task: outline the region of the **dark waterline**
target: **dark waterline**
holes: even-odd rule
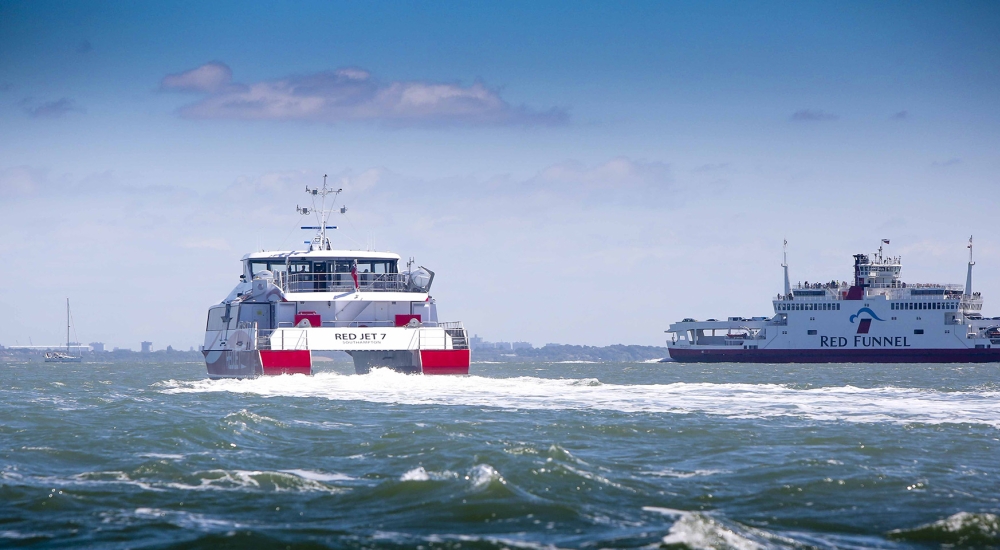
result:
[[[422,377],[383,372],[354,377],[349,366],[324,363],[320,374],[241,381],[207,381],[202,364],[0,364],[0,547],[386,547],[654,547],[665,543],[689,548],[1000,546],[1000,365],[474,364],[470,377]]]

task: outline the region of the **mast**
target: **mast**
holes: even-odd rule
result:
[[[783,260],[782,265],[784,273],[784,294],[786,297],[790,295],[791,291],[788,271],[787,256],[787,238],[783,244]]]
[[[297,211],[302,215],[315,214],[318,226],[302,226],[301,229],[316,229],[317,233],[310,243],[310,250],[330,250],[330,243],[326,233],[327,229],[336,229],[336,226],[327,226],[329,218],[333,211],[333,204],[342,189],[327,188],[327,175],[323,175],[323,188],[313,188],[305,187],[305,192],[311,196],[312,208],[297,206]],[[331,204],[331,208],[326,208],[327,195],[334,194]],[[347,208],[342,208],[340,212],[345,213]],[[317,208],[317,198],[319,202],[319,208]]]
[[[972,296],[972,282],[973,266],[976,264],[973,260],[973,239],[971,235],[967,247],[969,250],[969,258],[967,274],[967,278],[965,287],[964,296]]]
[[[67,313],[67,328],[66,345],[67,353],[69,353],[70,346],[69,341],[70,343],[70,307],[69,300],[67,297],[66,301]]]

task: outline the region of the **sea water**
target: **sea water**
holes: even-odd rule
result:
[[[627,364],[473,364],[469,377],[429,377],[382,371],[359,377],[346,365],[322,364],[317,375],[210,381],[201,363],[165,364],[91,363],[74,364],[0,363],[0,547],[207,548],[230,547],[465,548],[565,547],[782,548],[903,548],[1000,546],[1000,365],[767,365],[651,363]]]

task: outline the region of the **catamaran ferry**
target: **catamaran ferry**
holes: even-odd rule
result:
[[[882,245],[875,254],[854,254],[854,276],[851,282],[801,283],[793,287],[789,284],[787,252],[784,257],[784,291],[772,300],[774,312],[772,317],[729,317],[726,321],[685,319],[669,326],[668,350],[672,360],[689,362],[1000,362],[1000,317],[988,318],[982,316],[982,296],[972,288],[973,257],[971,236],[966,285],[942,284],[907,284],[900,279],[901,258],[884,256]]]
[[[298,207],[299,214],[315,216],[319,225],[301,228],[317,230],[306,251],[254,252],[243,257],[241,280],[225,300],[209,309],[203,350],[210,378],[249,378],[265,375],[312,373],[312,351],[343,350],[352,356],[357,374],[363,374],[378,366],[410,373],[437,374],[468,374],[471,353],[466,332],[461,322],[439,322],[435,300],[429,294],[435,273],[421,266],[414,268],[412,259],[400,273],[400,256],[395,253],[333,249],[326,231],[337,227],[327,225],[340,189],[327,188],[325,175],[322,188],[306,188],[314,207]],[[332,194],[331,205],[327,208],[327,196]]]

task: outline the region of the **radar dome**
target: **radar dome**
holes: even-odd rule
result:
[[[429,271],[423,268],[418,268],[410,273],[410,283],[415,287],[421,289],[426,289],[430,282],[431,278]]]

